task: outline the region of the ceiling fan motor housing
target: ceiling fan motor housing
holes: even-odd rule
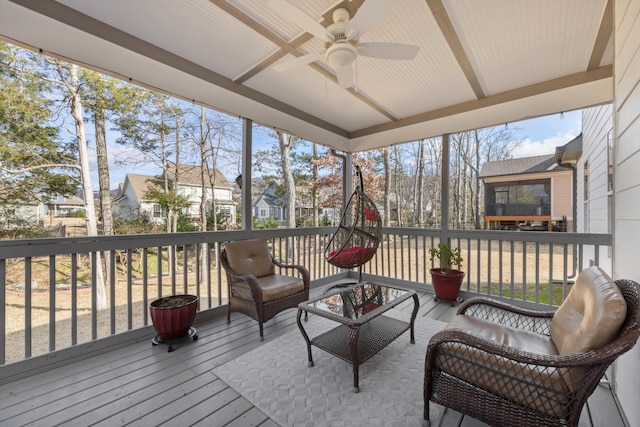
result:
[[[326,60],[332,67],[337,68],[351,65],[355,59],[357,55],[357,51],[355,47],[349,42],[345,41],[346,42],[337,42],[333,44],[327,49],[326,54]]]

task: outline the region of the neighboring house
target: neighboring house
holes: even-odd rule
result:
[[[271,182],[256,198],[252,205],[254,218],[261,222],[271,218],[277,221],[285,221],[287,207],[285,198],[278,195],[277,190],[278,184],[275,182]],[[309,203],[304,203],[299,200],[303,189],[296,189],[297,197],[295,203],[295,219],[307,219],[313,217],[313,206]]]
[[[161,206],[156,202],[145,197],[148,190],[159,181],[157,177],[145,175],[127,174],[123,183],[119,184],[119,189],[113,202],[115,211],[124,218],[131,218],[143,213],[147,214],[154,223],[158,224],[164,222],[165,214]],[[212,209],[214,199],[218,212],[228,213],[229,222],[235,225],[236,215],[236,204],[233,199],[233,187],[220,171],[216,170],[210,177],[206,176],[205,202],[207,213]],[[187,198],[191,204],[182,211],[186,216],[195,221],[200,221],[200,205],[203,194],[200,173],[200,167],[189,165],[178,165],[178,185],[177,190],[178,194]],[[211,182],[215,182],[212,189]]]
[[[33,201],[27,201],[19,203],[5,204],[0,204],[0,228],[5,229],[10,229],[29,228],[38,225],[39,221],[43,221],[45,226],[50,225],[55,217],[64,217],[74,214],[78,211],[84,211],[84,202],[81,197],[73,195],[71,196],[66,196],[58,194],[54,195],[36,194]]]
[[[123,183],[120,183],[117,194],[113,199],[113,211],[125,219],[131,219],[143,214],[147,215],[153,223],[159,224],[164,221],[164,213],[160,204],[146,198],[144,195],[153,184],[157,177],[147,175],[131,174],[127,174]]]
[[[83,199],[76,195],[67,196],[61,195],[55,195],[48,197],[43,197],[46,201],[42,203],[41,213],[43,217],[62,217],[74,214],[78,211],[85,211],[85,204]]]
[[[523,158],[486,162],[482,168],[479,176],[484,182],[486,229],[512,230],[567,231],[572,230],[573,220],[572,169],[559,165],[554,155],[546,155]]]
[[[234,187],[218,169],[205,170],[205,205],[206,212],[210,212],[214,204],[216,208],[217,212],[227,214],[229,222],[232,225],[236,223],[236,203],[233,196]],[[178,167],[178,195],[186,197],[191,205],[183,210],[183,214],[195,221],[200,221],[200,214],[202,195],[202,187],[201,166],[179,164]],[[170,169],[173,170],[173,164]]]
[[[264,221],[270,218],[272,218],[277,221],[284,221],[286,213],[285,204],[285,199],[276,194],[276,184],[273,183],[267,186],[252,204],[254,216],[258,221]]]

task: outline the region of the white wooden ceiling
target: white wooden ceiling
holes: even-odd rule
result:
[[[219,109],[336,149],[353,152],[442,134],[492,125],[609,102],[613,97],[612,0],[395,0],[385,14],[362,37],[360,42],[394,42],[421,46],[416,58],[409,61],[396,61],[359,57],[354,65],[355,88],[339,89],[333,69],[323,60],[285,72],[274,71],[274,65],[304,54],[323,50],[322,42],[270,8],[264,0],[60,0],[56,1],[0,0],[0,35],[7,41],[21,44]],[[332,23],[331,12],[338,7],[347,7],[353,17],[364,0],[288,0],[326,26]]]

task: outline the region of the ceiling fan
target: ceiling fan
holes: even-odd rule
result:
[[[273,70],[284,71],[325,58],[328,64],[335,69],[338,83],[341,88],[346,89],[353,86],[353,78],[352,65],[358,55],[375,58],[398,60],[406,60],[413,59],[417,54],[420,48],[418,46],[394,43],[360,43],[359,39],[366,31],[372,25],[384,14],[392,2],[388,0],[368,0],[364,2],[352,20],[349,19],[349,12],[343,8],[337,8],[333,13],[333,23],[326,28],[313,18],[286,0],[268,0],[268,5],[284,18],[294,22],[306,31],[321,39],[325,42],[325,50],[300,56],[290,61],[284,62],[275,66]]]

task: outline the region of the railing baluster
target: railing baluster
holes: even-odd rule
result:
[[[25,352],[24,350],[25,357],[31,357],[31,341],[32,323],[31,319],[32,303],[32,258],[28,256],[25,260],[25,266],[24,276],[25,280],[24,285],[24,292],[25,308],[24,312],[25,318],[25,329],[24,333],[25,347]]]
[[[405,264],[406,266],[404,259],[405,258],[404,253],[405,255],[404,246],[404,236],[400,235],[400,259],[401,259],[400,263],[401,279],[404,280],[405,274],[404,276]]]
[[[78,268],[77,261],[77,254],[72,252],[71,257],[71,341],[72,345],[77,345],[78,325],[78,321],[77,308],[78,304],[77,295],[77,272]]]
[[[539,292],[540,284],[540,279],[539,281],[540,275],[539,267],[540,265],[540,246],[539,242],[535,242],[535,259],[536,259],[535,263],[536,267],[535,272],[535,287],[534,291],[535,295],[535,302],[539,304],[540,298]]]
[[[177,245],[173,244],[168,247],[169,261],[169,266],[171,285],[171,295],[176,295],[176,288],[177,284],[176,280],[177,274]]]
[[[94,252],[90,252],[91,264],[91,329],[91,336],[93,340],[97,339],[97,304],[98,270],[98,256],[99,252],[92,251]]]
[[[107,268],[109,268],[110,274],[109,273],[110,305],[110,329],[112,335],[116,333],[116,308],[117,304],[116,299],[115,272],[115,251],[111,251],[110,255],[111,256],[105,259],[110,259],[111,263]]]
[[[562,291],[563,300],[565,299],[568,293],[568,283],[567,279],[568,267],[568,245],[564,243],[563,248],[563,293]]]
[[[188,248],[187,244],[182,246],[183,252],[183,294],[189,294],[188,287],[188,274],[189,270],[188,261]]]
[[[480,239],[476,239],[475,241],[476,247],[476,276],[477,274],[476,281],[476,292],[481,293],[481,274],[482,268],[481,257],[482,253],[481,246],[482,241]]]
[[[522,300],[526,302],[527,292],[527,271],[526,273],[527,265],[527,260],[526,256],[527,252],[527,242],[523,242],[522,245],[522,288],[523,286],[522,293]]]
[[[49,258],[49,350],[50,352],[55,350],[56,338],[56,259],[55,255],[50,255]]]
[[[201,295],[200,281],[201,277],[201,266],[205,267],[209,266],[200,258],[204,256],[201,252],[201,247],[204,246],[206,249],[206,242],[204,245],[199,244],[195,244],[194,247],[195,257],[194,261],[195,279],[195,283],[196,295],[199,296]],[[203,269],[202,273],[204,273],[204,267]]]
[[[549,268],[548,275],[549,273],[548,288],[549,286],[548,293],[548,304],[553,306],[553,292],[555,287],[554,280],[553,268],[554,252],[554,247],[553,243],[549,243]]]
[[[143,324],[147,326],[149,321],[148,316],[148,312],[147,308],[149,303],[148,296],[148,250],[145,246],[142,250],[142,259],[141,265],[142,269],[143,303],[143,320],[144,318]]]
[[[499,275],[498,282],[498,293],[502,298],[503,294],[503,242],[502,240],[498,240],[498,259],[499,257],[498,266],[498,271]]]
[[[510,291],[510,298],[515,298],[515,243],[517,242],[511,241],[510,265],[511,274]]]
[[[4,312],[0,319],[0,365],[4,365],[6,362],[6,317]],[[0,259],[0,307],[6,307],[6,276],[6,259]]]
[[[128,330],[133,329],[133,293],[132,295],[133,287],[133,283],[132,270],[130,267],[132,264],[132,253],[131,249],[127,249],[126,255],[127,271],[126,279],[127,287],[127,322]]]
[[[157,280],[157,298],[161,298],[163,296],[162,285],[163,280],[162,267],[162,251],[163,251],[161,246],[158,246],[157,249],[157,276],[156,274]]]
[[[222,269],[220,265],[219,264],[219,257],[221,250],[222,250],[220,245],[216,243],[215,248],[215,260],[217,267],[218,265],[217,272],[218,282],[217,286],[218,300],[218,305],[222,305]],[[226,288],[227,290],[228,293],[228,284]],[[227,295],[228,299],[229,295]]]
[[[491,272],[492,264],[491,260],[492,258],[492,253],[491,244],[492,240],[488,239],[487,242],[487,293],[488,295],[492,295],[491,284],[492,284],[491,279]]]

